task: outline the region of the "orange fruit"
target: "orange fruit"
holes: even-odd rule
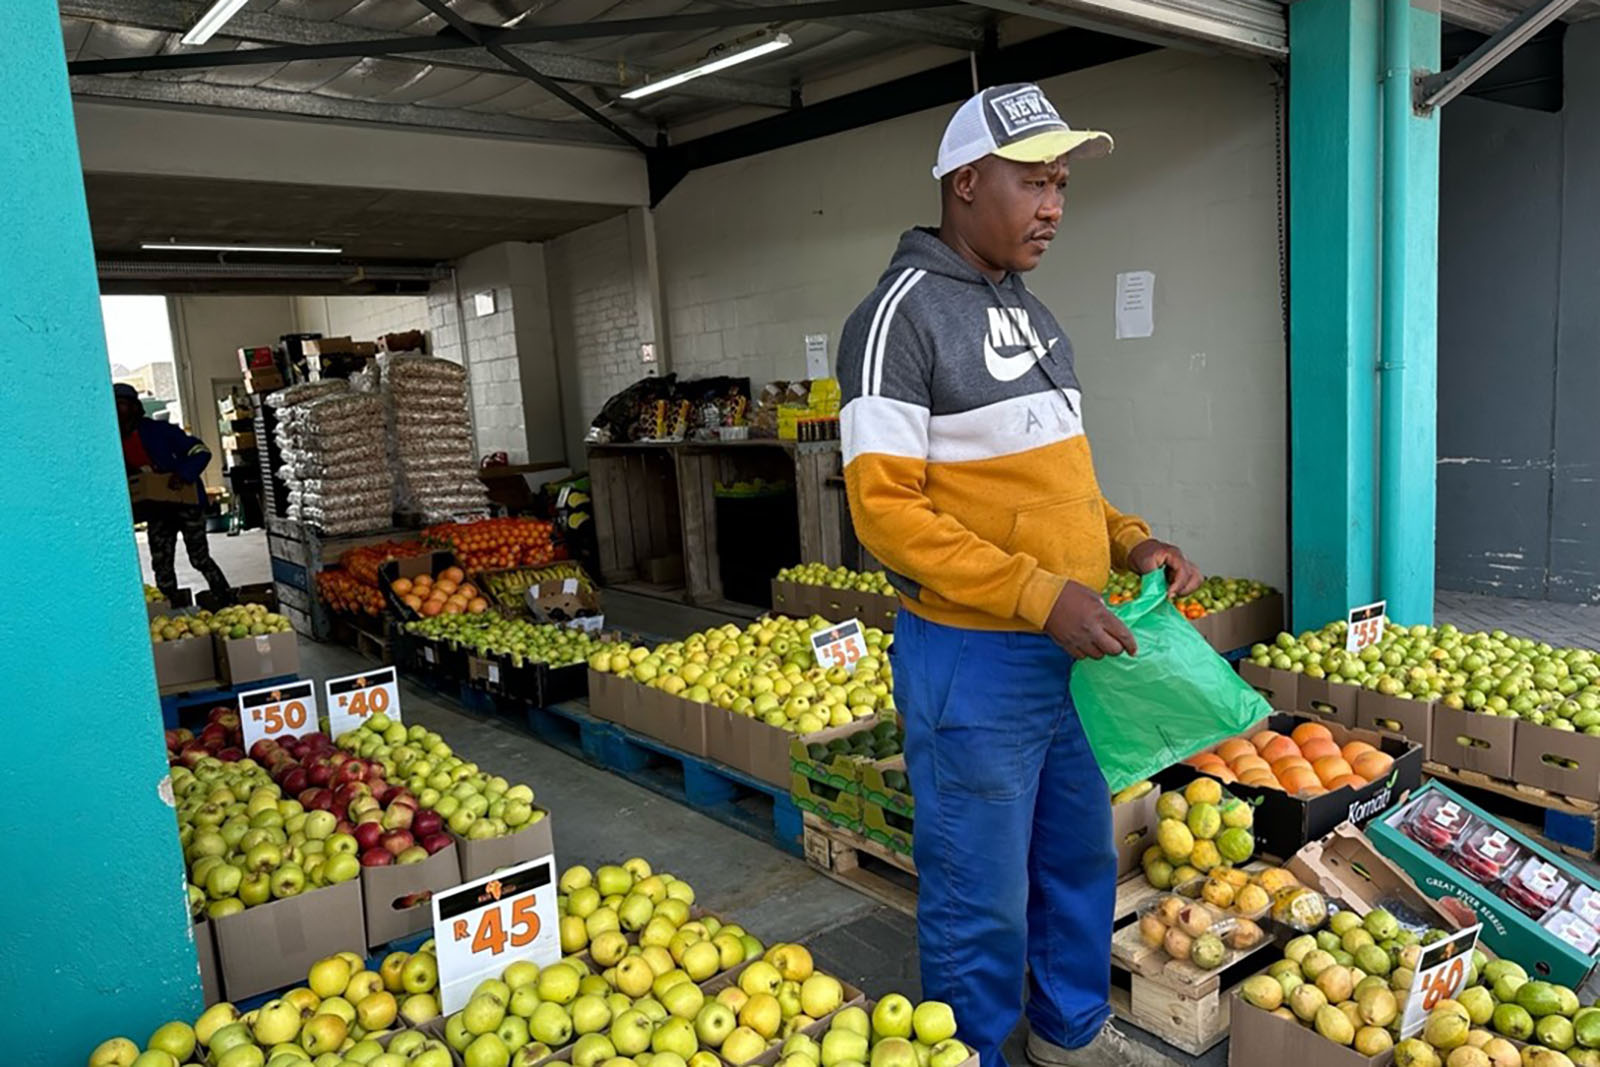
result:
[[[464,580],[465,576],[462,570],[457,567],[448,567],[439,575],[440,579],[447,580],[453,583],[458,584]]]
[[[1324,795],[1329,791],[1321,786],[1313,786],[1304,790],[1302,795],[1307,798],[1311,798]]]
[[[1333,755],[1314,761],[1313,769],[1324,786],[1329,786],[1334,780],[1351,775],[1353,772],[1349,764],[1341,756]]]
[[[409,579],[403,577],[397,579],[391,583],[391,590],[398,596],[404,596],[412,592],[413,584]]]
[[[433,577],[427,574],[421,574],[412,579],[414,587],[426,587],[433,585]]]
[[[479,591],[476,586],[469,582],[463,583],[458,586],[457,592],[470,600],[479,597]]]
[[[1256,755],[1256,750],[1250,742],[1244,739],[1234,738],[1222,742],[1215,748],[1215,754],[1225,762],[1231,762],[1242,755]]]
[[[1260,756],[1271,764],[1285,758],[1302,756],[1302,752],[1299,746],[1292,739],[1280,736],[1272,740],[1260,750]]]
[[[1354,766],[1359,756],[1367,752],[1376,751],[1375,747],[1366,742],[1352,739],[1341,748],[1340,753],[1345,760]]]
[[[446,578],[442,578],[434,584],[435,591],[441,591],[448,595],[452,595],[458,590],[458,583],[452,580]]]
[[[406,606],[416,611],[420,611],[424,603],[422,599],[414,594],[407,594],[402,599]]]
[[[1308,766],[1292,768],[1279,776],[1280,783],[1288,793],[1299,794],[1313,787],[1320,787],[1321,783],[1312,769]]]
[[[1298,744],[1304,747],[1308,741],[1317,738],[1332,740],[1332,733],[1326,726],[1315,722],[1304,722],[1296,727],[1291,734],[1292,739]]]
[[[1271,763],[1271,769],[1274,774],[1281,779],[1286,772],[1295,768],[1300,768],[1312,773],[1312,764],[1300,756],[1289,756]]]
[[[1376,780],[1389,772],[1393,763],[1392,757],[1379,751],[1374,750],[1362,754],[1352,761],[1352,768],[1355,773],[1370,782]]]
[[[1225,765],[1221,766],[1209,766],[1205,769],[1205,773],[1217,778],[1224,783],[1232,784],[1239,780],[1232,770]]]
[[[419,610],[422,615],[427,616],[435,616],[439,614],[443,608],[443,600],[430,600],[425,602]]]
[[[474,597],[468,602],[467,609],[469,613],[477,614],[485,612],[488,607],[488,603],[486,599],[482,597]]]
[[[1314,765],[1320,759],[1340,756],[1340,748],[1330,739],[1320,737],[1309,740],[1301,749],[1303,756]]]
[[[1281,789],[1280,783],[1267,771],[1253,771],[1239,779],[1245,784],[1260,788],[1272,789],[1276,790]]]
[[[1204,770],[1209,766],[1227,766],[1215,753],[1203,752],[1184,760],[1184,763],[1198,770]]]
[[[1327,783],[1327,788],[1331,791],[1347,786],[1355,791],[1364,788],[1369,784],[1367,780],[1353,773],[1332,780]]]
[[[1251,771],[1256,770],[1270,775],[1271,771],[1268,763],[1262,757],[1255,755],[1241,757],[1229,765],[1230,769],[1242,779]]]
[[[1263,750],[1268,743],[1281,735],[1274,731],[1270,730],[1262,730],[1253,735],[1250,739],[1253,746],[1259,751]]]

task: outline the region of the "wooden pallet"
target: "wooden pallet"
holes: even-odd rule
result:
[[[1139,907],[1163,894],[1146,883],[1141,871],[1119,882],[1112,940],[1112,980],[1111,1003],[1114,1014],[1194,1057],[1202,1056],[1228,1036],[1231,996],[1235,987],[1264,967],[1266,960],[1258,955],[1273,946],[1269,938],[1218,970],[1204,971],[1185,961],[1174,960],[1161,949],[1147,947],[1139,936],[1137,922]]]
[[[1440,780],[1461,791],[1494,815],[1519,823],[1519,827],[1550,848],[1581,859],[1592,859],[1600,850],[1600,804],[1585,799],[1570,797],[1471,771],[1455,769],[1430,761],[1423,764],[1424,775]]]
[[[805,858],[812,867],[826,876],[861,892],[908,915],[915,916],[917,907],[916,868],[911,858],[880,845],[849,829],[831,824],[807,811],[803,816]]]

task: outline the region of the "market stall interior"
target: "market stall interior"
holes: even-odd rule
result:
[[[1600,4],[1487,0],[841,0],[584,4],[576,0],[19,0],[0,86],[19,120],[0,148],[0,338],[11,420],[0,440],[0,536],[27,571],[0,632],[12,693],[14,882],[0,963],[0,1040],[8,1063],[126,1067],[444,1067],[978,1067],[972,1019],[922,995],[917,942],[917,810],[894,671],[901,595],[854,531],[842,459],[853,427],[836,370],[841,327],[905,230],[938,217],[930,159],[954,107],[980,88],[1037,81],[1072,121],[1113,131],[1116,154],[1072,172],[1055,248],[1027,283],[1073,336],[1065,346],[997,307],[971,329],[997,382],[1071,349],[1104,494],[1207,566],[1204,585],[1168,601],[1160,575],[1117,570],[1087,600],[1122,619],[1160,625],[1173,670],[1077,691],[1081,705],[1135,701],[1165,727],[1089,734],[1109,789],[1117,859],[1108,1007],[1135,1043],[1187,1066],[1596,1067],[1600,1059],[1600,593],[1593,486],[1591,307],[1564,297],[1600,258],[1582,193],[1600,179]],[[130,357],[106,365],[97,296],[145,301]],[[911,277],[896,280],[873,322],[863,383],[881,360]],[[1531,178],[1501,170],[1507,144],[1538,161]]]

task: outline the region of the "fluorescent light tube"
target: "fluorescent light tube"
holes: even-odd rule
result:
[[[208,42],[249,0],[216,0],[211,6],[181,39],[183,45],[199,45]]]
[[[643,83],[622,93],[621,98],[630,100],[637,99],[678,86],[696,78],[711,74],[781,50],[790,46],[793,42],[788,35],[781,33],[743,48],[729,50],[711,59],[676,73]]]
[[[225,252],[247,252],[297,254],[340,254],[343,250],[341,246],[321,245],[285,245],[207,242],[180,242],[176,241],[162,242],[147,241],[141,243],[141,248],[148,251]]]

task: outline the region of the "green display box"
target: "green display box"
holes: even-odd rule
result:
[[[1518,961],[1533,976],[1577,989],[1586,980],[1596,961],[1542,927],[1538,922],[1502,898],[1498,887],[1484,886],[1409,836],[1403,828],[1405,814],[1431,793],[1440,794],[1463,811],[1494,826],[1522,848],[1553,866],[1574,885],[1595,884],[1575,867],[1438,782],[1430,781],[1411,794],[1410,800],[1368,824],[1366,833],[1376,849],[1406,872],[1426,895],[1465,920],[1483,923],[1480,939],[1498,956]]]
[[[835,787],[795,772],[791,777],[791,796],[796,806],[834,825],[857,831],[862,828],[861,799],[855,792]]]
[[[789,743],[790,768],[794,775],[810,779],[825,786],[854,793],[859,792],[860,758],[839,754],[830,754],[830,758],[820,762],[812,758],[808,746],[812,744],[825,744],[837,738],[846,738],[875,727],[879,721],[873,717],[804,736],[794,736]]]
[[[876,843],[908,856],[912,855],[913,820],[886,809],[878,804],[868,801],[862,804],[863,835]]]
[[[910,819],[914,817],[914,799],[909,789],[899,790],[889,785],[884,778],[885,771],[898,771],[904,773],[906,768],[904,755],[900,754],[881,761],[863,763],[860,769],[860,789],[865,800],[878,804],[886,810]]]

